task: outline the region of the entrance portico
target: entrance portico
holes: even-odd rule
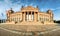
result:
[[[33,12],[29,11],[25,11],[27,12],[22,12],[22,17],[23,15],[22,19],[23,17],[23,21],[37,21],[38,19],[38,12],[31,11]]]

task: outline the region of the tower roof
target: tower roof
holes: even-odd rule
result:
[[[47,12],[48,13],[52,13],[52,10],[49,9]]]

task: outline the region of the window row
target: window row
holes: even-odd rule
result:
[[[21,21],[21,18],[10,18],[10,21]]]
[[[39,18],[39,21],[49,21],[49,18]]]

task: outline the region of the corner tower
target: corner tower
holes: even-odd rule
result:
[[[11,9],[7,11],[7,20],[10,21],[9,18],[10,20],[10,14],[14,13],[14,11],[12,9],[11,7]]]
[[[50,22],[53,22],[53,15],[52,10],[48,10],[47,12],[50,16]]]

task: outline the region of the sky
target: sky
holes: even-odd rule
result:
[[[0,0],[0,19],[6,19],[7,18],[6,15],[6,11],[10,9],[11,7],[16,13],[16,11],[20,11],[20,10],[22,6],[26,7],[27,6],[31,6],[35,7],[38,6],[39,10],[43,12],[45,12],[49,9],[53,11],[52,13],[54,14],[54,20],[60,20],[60,0]]]

